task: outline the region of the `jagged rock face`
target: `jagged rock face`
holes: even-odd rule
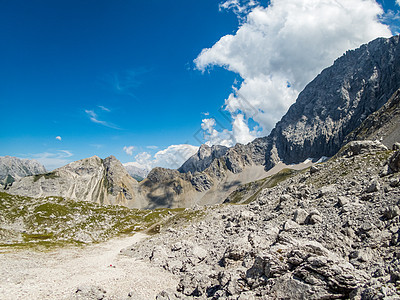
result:
[[[198,152],[188,159],[178,170],[179,172],[184,173],[190,172],[193,173],[197,172],[201,172],[208,168],[214,159],[217,159],[223,156],[227,151],[228,147],[217,145],[210,147],[206,144],[202,144],[199,149]]]
[[[27,176],[39,174],[46,173],[45,167],[36,160],[22,159],[14,157],[9,156],[0,157],[0,184],[5,183],[9,184],[20,178]]]
[[[378,110],[387,102],[386,119],[379,119],[378,123],[364,139],[371,139],[371,134],[381,127],[385,125],[385,129],[380,130],[379,137],[387,138],[386,144],[391,144],[399,138],[398,97],[396,93],[388,103],[388,100],[400,87],[400,53],[399,36],[395,36],[389,39],[379,38],[355,50],[349,51],[335,62],[332,66],[322,71],[300,94],[296,102],[276,125],[268,137],[259,138],[246,145],[238,144],[224,151],[223,155],[219,157],[210,155],[210,149],[205,147],[189,160],[180,168],[181,172],[203,171],[212,177],[218,178],[225,172],[216,165],[222,166],[234,174],[242,172],[243,168],[250,165],[265,165],[266,169],[270,169],[280,161],[289,164],[302,162],[308,158],[331,157],[348,141],[356,138],[344,140],[352,131],[357,129],[367,117]],[[208,151],[208,155],[201,156],[201,151]],[[385,120],[391,120],[390,125],[386,125]],[[378,115],[375,119],[382,116]]]
[[[122,165],[115,157],[111,156],[103,160],[96,156],[73,162],[52,172],[40,175],[31,176],[23,178],[12,185],[8,193],[34,197],[59,196],[75,200],[95,202],[101,204],[111,204],[122,205],[130,207],[140,207],[141,205],[135,201],[135,190],[137,187],[137,183],[126,171]]]
[[[176,288],[163,291],[156,299],[311,299],[398,299],[400,295],[400,251],[400,180],[399,167],[390,174],[383,176],[379,175],[382,168],[395,162],[398,167],[399,151],[388,152],[381,143],[369,142],[347,144],[344,149],[354,148],[351,155],[337,156],[319,165],[317,172],[300,172],[270,188],[263,189],[256,200],[247,205],[223,205],[204,209],[205,216],[198,221],[173,228],[163,227],[159,235],[155,235],[141,243],[123,250],[124,254],[147,261],[180,277],[180,281]]]
[[[355,130],[347,136],[345,142],[348,142],[354,140],[382,140],[382,143],[389,147],[400,140],[400,88],[392,96],[385,105],[380,108],[379,110],[372,114]]]
[[[302,161],[309,157],[332,156],[340,149],[346,136],[355,129],[372,113],[382,107],[400,86],[400,53],[399,36],[395,36],[389,39],[379,38],[353,51],[349,51],[343,56],[335,61],[334,65],[322,71],[300,94],[295,104],[292,105],[287,113],[277,125],[270,135],[273,141],[268,150],[270,157],[267,162],[267,168],[272,167],[278,159],[286,163],[294,163]]]

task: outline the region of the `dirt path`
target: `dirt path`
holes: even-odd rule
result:
[[[93,286],[101,286],[105,291],[106,299],[127,299],[130,292],[132,299],[153,299],[163,289],[175,287],[178,282],[176,277],[157,268],[152,267],[146,262],[138,261],[120,254],[120,250],[140,241],[148,236],[139,233],[129,237],[114,239],[102,244],[93,245],[83,248],[65,248],[50,252],[35,252],[26,250],[6,253],[0,253],[0,299],[74,299],[78,286],[84,291]]]

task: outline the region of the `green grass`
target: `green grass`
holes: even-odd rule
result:
[[[39,180],[40,178],[44,177],[46,179],[53,179],[59,177],[56,172],[50,172],[48,173],[36,175],[33,175],[33,181],[35,182]]]
[[[265,178],[252,182],[240,186],[240,187],[230,194],[229,198],[231,199],[230,204],[248,204],[256,200],[261,191],[266,188],[272,188],[284,181],[292,177],[302,171],[293,170],[293,169],[286,168],[275,174]],[[255,191],[251,193],[251,190],[255,190]]]
[[[168,226],[173,226],[177,224],[186,223],[202,215],[203,211],[194,211],[181,208],[173,209],[162,209],[148,210],[130,209],[120,206],[103,206],[93,203],[68,200],[60,197],[49,197],[37,199],[12,195],[0,191],[0,247],[31,247],[35,248],[70,245],[101,242],[120,235],[132,234],[139,231],[148,230],[153,234],[157,232],[155,225]]]

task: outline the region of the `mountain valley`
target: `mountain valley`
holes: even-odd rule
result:
[[[11,279],[6,286],[12,293],[0,288],[0,299],[25,299],[18,292],[24,267],[33,272],[47,257],[47,250],[55,257],[62,257],[71,250],[84,262],[87,249],[101,242],[113,243],[113,238],[118,237],[124,246],[117,256],[121,264],[112,267],[125,278],[131,278],[128,271],[140,265],[140,270],[151,269],[160,278],[168,278],[168,284],[163,285],[162,280],[147,294],[145,285],[140,292],[123,280],[108,281],[99,274],[75,287],[63,286],[60,294],[47,289],[48,299],[145,299],[150,296],[159,300],[194,299],[400,299],[400,50],[399,35],[388,39],[380,38],[346,53],[309,83],[268,136],[258,138],[246,145],[238,144],[232,147],[201,145],[198,151],[176,170],[157,167],[143,173],[134,165],[124,165],[113,156],[102,159],[96,156],[80,160],[48,172],[40,164],[7,157],[0,159],[0,178],[5,189],[0,193],[0,247],[2,258],[0,265]],[[31,267],[18,262],[18,252],[28,262],[31,250],[35,253],[35,262]],[[126,242],[135,232],[140,232],[140,238],[130,247]],[[93,267],[100,272],[107,265]],[[74,267],[74,273],[79,274],[79,267]]]

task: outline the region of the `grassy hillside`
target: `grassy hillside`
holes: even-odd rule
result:
[[[160,227],[163,223],[178,224],[178,220],[188,220],[202,215],[201,211],[189,209],[166,209],[146,210],[130,209],[120,206],[101,206],[93,203],[73,201],[58,197],[50,197],[38,199],[12,195],[0,191],[0,247],[23,246],[50,246],[70,244],[80,244],[100,242],[122,234],[128,234],[149,229],[151,233],[157,231],[154,227]]]

